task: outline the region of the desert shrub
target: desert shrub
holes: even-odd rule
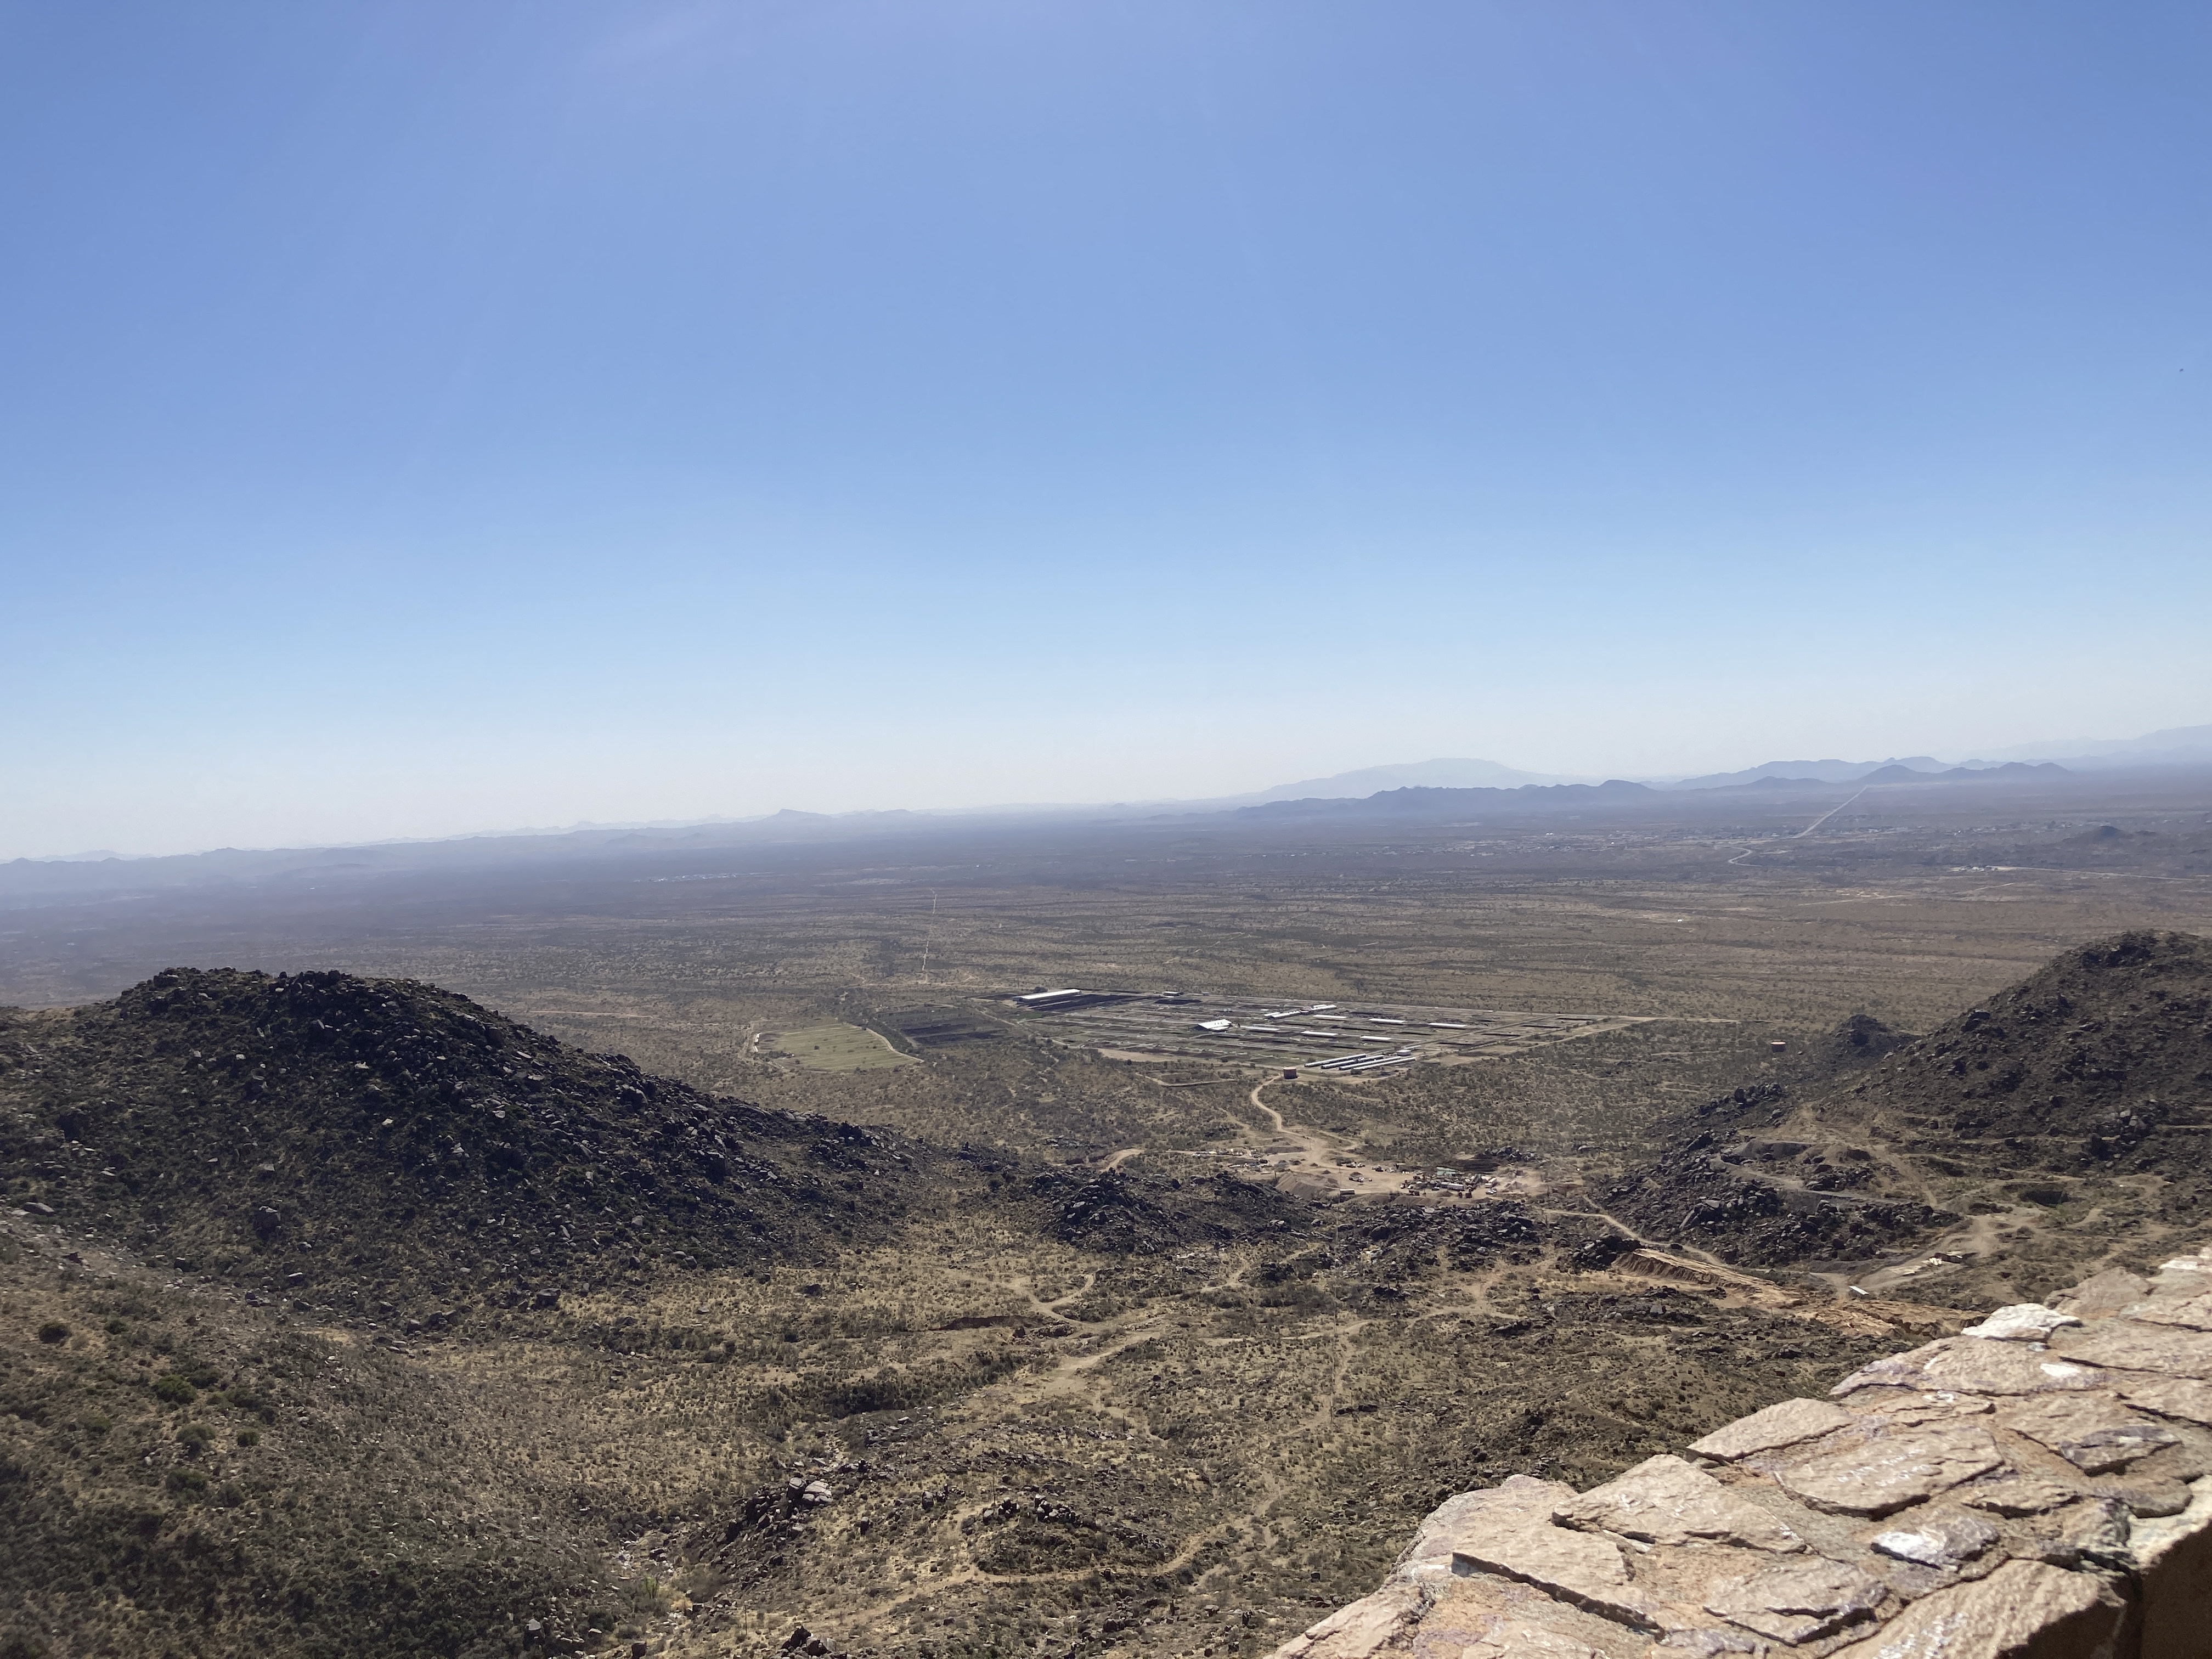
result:
[[[209,1483],[206,1475],[198,1470],[179,1467],[170,1469],[166,1481],[171,1490],[185,1495],[196,1495],[204,1492]]]
[[[241,1447],[252,1447],[257,1444],[261,1437],[258,1430],[248,1428],[239,1431],[235,1437],[237,1444]]]
[[[1290,1309],[1306,1313],[1317,1313],[1333,1310],[1339,1304],[1327,1293],[1309,1282],[1273,1287],[1258,1297],[1258,1304],[1264,1307]]]
[[[167,1372],[157,1376],[153,1386],[156,1398],[166,1403],[176,1405],[191,1405],[197,1398],[198,1391],[185,1377],[173,1372]]]
[[[59,1320],[50,1320],[42,1323],[38,1328],[37,1334],[40,1340],[50,1344],[59,1344],[66,1340],[71,1333],[70,1327]]]

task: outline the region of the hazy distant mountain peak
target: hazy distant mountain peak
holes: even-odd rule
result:
[[[2137,765],[2203,764],[2212,760],[2212,724],[2162,729],[2129,739],[2058,738],[1990,750],[1990,758],[2002,761],[2055,759],[2076,764]]]
[[[1680,788],[1711,788],[1756,783],[1766,780],[1807,781],[1835,783],[1860,781],[1885,768],[1901,768],[1915,772],[1934,773],[1949,769],[1953,763],[1924,756],[1853,762],[1834,759],[1771,762],[1736,772],[1708,775],[1677,780],[1670,787]]]

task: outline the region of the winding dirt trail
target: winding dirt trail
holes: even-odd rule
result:
[[[1266,1098],[1265,1091],[1289,1080],[1270,1079],[1255,1085],[1247,1097],[1251,1106],[1267,1119],[1275,1137],[1273,1145],[1264,1150],[1282,1160],[1281,1174],[1316,1174],[1363,1197],[1383,1196],[1402,1191],[1415,1176],[1402,1170],[1384,1171],[1370,1164],[1359,1165],[1351,1153],[1352,1138],[1313,1127],[1289,1122]],[[1347,1161],[1358,1167],[1359,1178],[1356,1184],[1345,1179],[1351,1172]]]
[[[1262,1096],[1267,1085],[1263,1082],[1255,1085],[1249,1092],[1249,1100],[1253,1106],[1269,1118],[1277,1134],[1287,1133],[1285,1123],[1279,1110],[1267,1103]]]

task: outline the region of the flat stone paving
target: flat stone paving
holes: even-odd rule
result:
[[[1524,1476],[1449,1499],[1426,1519],[1382,1588],[1283,1644],[1275,1659],[1653,1659],[1784,1653],[1860,1659],[2206,1659],[2212,1636],[2212,1249],[2172,1260],[2150,1280],[2109,1271],[2045,1306],[2002,1310],[1966,1332],[1869,1364],[1837,1386],[1830,1401],[1788,1401],[1716,1431],[1675,1455],[1656,1456],[1587,1492]]]

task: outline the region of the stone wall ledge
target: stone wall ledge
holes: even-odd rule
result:
[[[1675,1455],[1656,1455],[1587,1492],[1525,1476],[1451,1498],[1429,1516],[1381,1588],[1282,1644],[1274,1659],[1695,1659],[1731,1654],[1877,1659],[2212,1659],[2212,1249],[2172,1259],[2151,1279],[2106,1271],[2051,1302],[2002,1310],[1966,1331],[1864,1366],[1822,1400],[1789,1400],[1713,1431]]]

